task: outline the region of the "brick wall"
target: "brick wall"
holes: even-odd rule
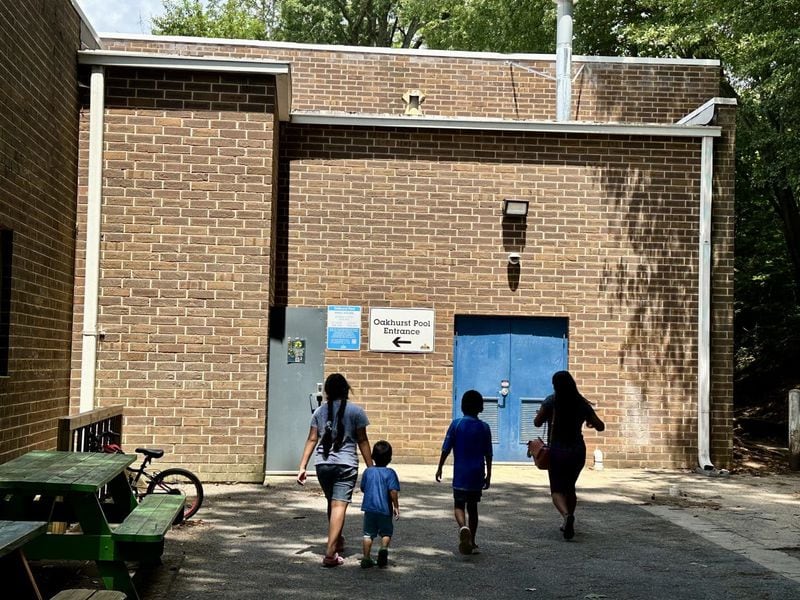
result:
[[[165,448],[168,454],[161,462],[190,464],[203,479],[257,479],[262,470],[266,397],[266,359],[274,167],[274,81],[266,79],[144,70],[108,69],[106,85],[105,139],[99,328],[105,332],[98,349],[97,401],[101,405],[126,405],[125,446],[152,445]],[[73,404],[78,403],[82,296],[76,304],[73,344]],[[79,290],[83,281],[85,196],[81,193],[77,280]],[[88,119],[82,122],[85,158]],[[81,164],[81,179],[86,177],[85,160]]]
[[[323,307],[328,304],[435,308],[437,322],[435,354],[326,353],[325,372],[344,371],[373,420],[369,435],[392,439],[397,461],[435,460],[451,412],[453,323],[456,315],[556,316],[570,319],[570,365],[583,392],[595,402],[610,427],[600,438],[609,466],[687,466],[696,463],[697,295],[700,139],[590,135],[495,133],[282,124],[277,137],[272,82],[227,77],[113,70],[108,85],[100,328],[107,332],[98,354],[98,397],[101,404],[125,403],[128,407],[127,444],[157,444],[208,479],[258,479],[262,467],[266,397],[267,308],[274,305]],[[109,49],[291,61],[294,110],[401,114],[400,93],[411,87],[425,90],[427,115],[548,119],[553,84],[496,59],[303,49],[289,45],[212,44],[151,40],[105,40]],[[577,116],[586,120],[671,123],[719,92],[716,66],[647,63],[587,63],[575,92]],[[726,466],[731,452],[733,110],[723,109],[720,120],[726,136],[716,142],[714,258],[712,449],[717,465]],[[503,226],[500,211],[502,197],[531,198],[531,210],[525,226]],[[506,258],[512,249],[523,255],[519,281],[510,281]],[[553,63],[530,60],[527,64],[547,70]],[[82,248],[79,242],[78,288],[82,278]],[[80,340],[76,333],[72,349],[79,357]],[[598,437],[589,434],[590,452]]]
[[[686,466],[696,457],[696,379],[699,140],[469,133],[291,126],[283,137],[282,166],[288,197],[282,219],[288,223],[288,255],[279,258],[289,306],[338,304],[403,307],[433,307],[436,311],[436,352],[422,355],[328,352],[325,372],[344,371],[372,419],[371,436],[391,438],[398,460],[435,460],[452,410],[452,347],[454,315],[568,316],[570,331],[570,365],[584,394],[595,402],[609,429],[601,437],[609,466]],[[520,196],[532,199],[525,232],[503,231],[500,209],[502,197]],[[514,243],[522,256],[518,288],[510,289],[506,242]],[[725,377],[716,381],[715,393],[729,393],[729,347],[715,354]],[[722,409],[714,414],[719,452],[722,457],[731,435],[722,428],[730,412]],[[720,281],[730,278],[730,265],[724,265]],[[589,435],[590,451],[596,437]]]
[[[232,57],[253,60],[274,60],[292,62],[292,110],[304,112],[330,111],[402,115],[405,107],[401,97],[407,90],[420,89],[427,95],[422,107],[428,116],[472,116],[486,118],[555,120],[555,82],[518,65],[554,76],[554,60],[514,58],[513,63],[497,55],[480,54],[451,56],[403,52],[346,51],[340,48],[300,47],[290,44],[232,44],[162,41],[158,38],[143,40],[104,38],[103,42],[106,49],[198,56]],[[719,93],[720,68],[688,63],[610,62],[581,61],[577,56],[573,71],[583,68],[573,84],[573,118],[581,121],[647,123],[673,123]]]
[[[0,183],[0,227],[13,230],[13,249],[9,375],[0,379],[0,463],[30,450],[55,448],[57,418],[68,412],[71,320],[72,310],[78,113],[75,51],[79,48],[80,23],[69,1],[22,1],[0,0]]]

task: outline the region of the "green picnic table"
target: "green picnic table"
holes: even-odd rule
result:
[[[0,578],[5,586],[19,590],[27,596],[42,600],[41,594],[31,572],[22,548],[25,544],[45,532],[47,528],[47,523],[39,521],[10,521],[0,520]]]
[[[158,563],[163,552],[164,536],[183,507],[183,495],[149,495],[139,504],[129,485],[125,469],[136,459],[136,455],[50,451],[33,451],[0,466],[0,496],[11,495],[4,510],[6,518],[18,521],[27,521],[37,512],[36,505],[62,498],[67,514],[73,515],[80,527],[80,531],[67,534],[47,533],[27,543],[25,550],[27,557],[44,560],[94,560],[107,589],[123,591],[132,600],[140,599],[125,563],[131,561]],[[105,510],[98,493],[105,487],[113,511]]]

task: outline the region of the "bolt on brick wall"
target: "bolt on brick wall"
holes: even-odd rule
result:
[[[425,115],[516,119],[555,120],[555,81],[530,70],[555,77],[555,59],[512,57],[483,53],[430,53],[368,49],[356,50],[333,46],[328,47],[256,42],[234,43],[206,42],[187,38],[185,42],[166,41],[162,38],[131,39],[103,38],[104,47],[111,50],[263,60],[290,61],[292,66],[292,110],[300,112],[340,112],[402,115],[405,108],[401,95],[410,90],[419,89],[427,95],[422,108]],[[572,113],[573,120],[601,122],[673,123],[719,93],[720,67],[696,62],[600,62],[575,56]]]
[[[343,371],[354,387],[354,397],[370,413],[370,437],[391,439],[398,461],[435,460],[452,411],[452,345],[454,315],[556,316],[569,318],[569,364],[583,391],[609,425],[606,434],[588,434],[589,447],[601,443],[610,466],[686,466],[693,463],[697,445],[696,416],[697,263],[700,140],[530,134],[482,134],[337,127],[289,126],[282,139],[281,188],[286,193],[280,217],[288,233],[285,255],[277,257],[278,278],[287,281],[277,301],[292,306],[351,305],[434,308],[436,312],[436,352],[422,355],[390,355],[368,352],[326,353],[326,372]],[[503,197],[523,197],[532,200],[525,228],[503,230],[500,208]],[[517,288],[509,284],[507,243],[516,244],[522,257]],[[715,373],[715,393],[725,393],[727,370],[720,380]],[[721,350],[716,357],[723,366],[730,366],[730,353]],[[719,264],[722,279],[730,278],[730,265]]]
[[[196,470],[205,480],[245,480],[257,478],[263,471],[271,233],[273,220],[274,134],[274,81],[270,79],[112,68],[107,73],[104,154],[99,329],[106,333],[99,341],[96,391],[99,405],[125,404],[125,446],[162,446],[168,453],[161,463],[182,464]],[[76,308],[76,327],[73,339],[73,403],[78,402],[81,301]],[[84,219],[80,228],[78,288],[83,284]],[[88,110],[83,122],[84,141],[88,124]],[[86,178],[86,163],[81,162],[81,178]],[[85,195],[79,198],[82,214],[85,210]]]
[[[9,375],[0,379],[0,463],[33,449],[55,448],[57,418],[68,413],[71,317],[72,309],[78,110],[74,55],[80,44],[80,24],[70,2],[1,2],[0,7],[0,194],[0,227],[13,230],[12,293],[11,297]]]

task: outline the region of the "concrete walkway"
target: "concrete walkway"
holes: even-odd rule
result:
[[[580,480],[575,540],[565,543],[558,529],[560,521],[547,492],[546,474],[529,465],[496,467],[492,488],[484,494],[478,538],[481,554],[465,557],[458,554],[448,471],[441,485],[433,481],[434,466],[395,465],[401,480],[401,518],[397,523],[388,569],[360,569],[360,496],[348,514],[346,565],[332,570],[321,567],[325,527],[325,502],[315,482],[299,488],[292,478],[272,478],[267,485],[208,485],[206,502],[196,521],[175,530],[168,536],[164,565],[141,583],[145,600],[206,599],[396,599],[551,599],[776,599],[800,598],[800,476],[709,478],[691,473],[631,470],[584,471]]]

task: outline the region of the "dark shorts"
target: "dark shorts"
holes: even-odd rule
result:
[[[468,503],[475,503],[480,502],[482,495],[482,490],[464,490],[453,488],[453,495],[456,508],[463,508]]]
[[[364,512],[363,527],[363,534],[365,538],[373,539],[377,536],[384,537],[392,537],[394,526],[391,515],[387,515],[371,512]]]
[[[336,500],[350,503],[357,478],[358,472],[357,467],[335,464],[320,464],[316,466],[317,478],[327,500]]]
[[[577,480],[585,464],[586,450],[584,445],[569,447],[552,446],[550,452],[550,466],[548,471],[551,493],[574,494]]]

